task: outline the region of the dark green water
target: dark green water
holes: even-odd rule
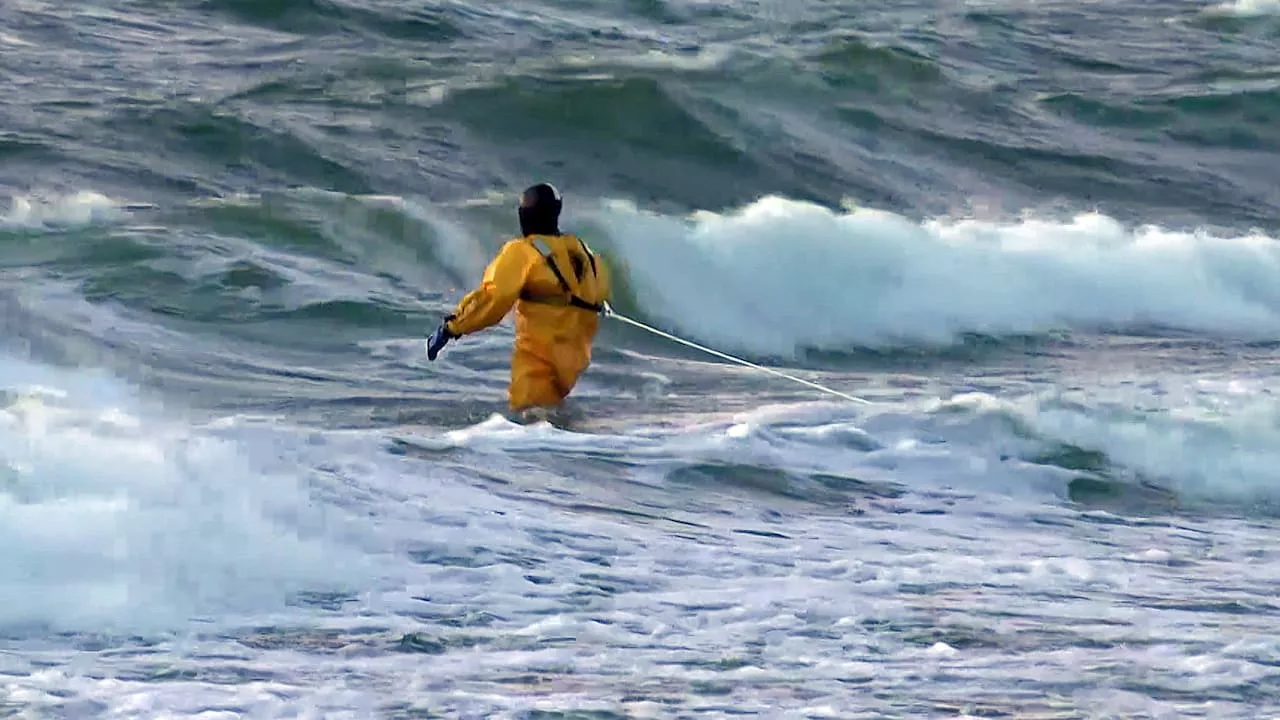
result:
[[[1280,9],[1271,4],[756,1],[454,2],[279,0],[9,2],[0,6],[0,236],[0,629],[0,717],[407,717],[1260,717],[1274,708],[1277,461],[1276,339],[1280,334]],[[514,194],[545,179],[565,192],[566,220],[618,269],[621,313],[876,402],[855,406],[609,322],[573,404],[579,434],[502,422],[510,326],[457,342],[430,365],[420,343],[515,229]]]

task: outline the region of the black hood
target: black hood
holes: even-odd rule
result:
[[[560,235],[558,221],[562,206],[561,194],[550,184],[542,183],[527,188],[521,195],[518,211],[522,235]]]

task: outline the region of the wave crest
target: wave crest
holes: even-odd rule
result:
[[[807,350],[842,351],[860,347],[952,344],[967,335],[1037,335],[1066,330],[1089,331],[1175,329],[1256,340],[1274,338],[1280,324],[1280,247],[1267,235],[1218,236],[1207,231],[1184,232],[1150,225],[1132,228],[1098,213],[1080,214],[1065,222],[1032,218],[1009,223],[975,219],[936,219],[919,222],[891,212],[860,208],[841,211],[779,197],[770,197],[726,213],[700,212],[681,218],[644,212],[627,203],[608,203],[592,218],[625,268],[626,281],[646,316],[664,326],[727,349],[759,355],[793,357]]]

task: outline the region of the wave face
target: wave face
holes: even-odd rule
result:
[[[615,197],[687,211],[743,206],[769,194],[837,206],[843,199],[911,215],[1051,208],[1102,212],[1128,221],[1272,226],[1280,203],[1270,169],[1280,141],[1276,119],[1280,73],[1273,54],[1278,17],[1265,2],[1166,4],[1157,12],[1122,2],[1041,4],[1034,10],[998,2],[962,5],[896,4],[847,7],[821,0],[759,4],[758,12],[734,3],[621,3],[492,9],[460,2],[416,9],[399,2],[199,2],[171,7],[139,2],[72,20],[55,3],[32,0],[17,8],[5,32],[4,133],[0,138],[0,185],[44,191],[50,187],[127,187],[135,200],[247,192],[292,185],[456,200],[497,188],[513,191],[546,177],[574,198]]]
[[[194,0],[179,3],[13,0],[0,6],[0,639],[0,711],[40,717],[730,717],[759,712],[790,717],[1257,717],[1274,715],[1277,465],[1280,161],[1280,16],[1273,1],[844,3],[821,0],[610,1]],[[870,401],[858,404],[607,321],[594,359],[556,425],[504,418],[512,324],[454,342],[431,364],[421,344],[515,229],[515,193],[544,179],[566,194],[565,227],[580,232],[618,271],[617,309],[659,328]]]
[[[793,358],[803,349],[842,351],[869,346],[948,345],[970,335],[1031,336],[1063,331],[1140,333],[1173,330],[1258,341],[1275,339],[1280,328],[1280,243],[1261,233],[1232,236],[1170,230],[1154,226],[1129,227],[1101,214],[1080,215],[1066,222],[1032,219],[1016,222],[940,219],[921,222],[872,208],[838,211],[773,196],[729,213],[700,212],[684,219],[639,212],[626,206],[608,208],[601,219],[611,248],[622,261],[642,312],[667,326],[717,346],[757,355]]]

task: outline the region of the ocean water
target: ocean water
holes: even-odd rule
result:
[[[1263,718],[1280,716],[1280,366],[1280,6],[1275,2],[836,2],[829,0],[519,0],[512,2],[369,0],[5,0],[0,18],[0,718]],[[664,331],[865,399],[857,404],[608,321],[564,427],[504,419],[511,324],[454,343],[428,364],[421,343],[515,229],[515,193],[545,179],[566,195],[565,223],[607,256],[621,279],[615,309]]]

